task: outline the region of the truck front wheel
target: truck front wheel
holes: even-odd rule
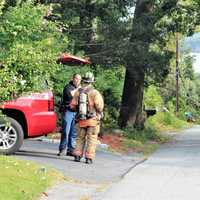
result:
[[[7,117],[8,123],[4,121],[2,122],[0,122],[0,154],[5,154],[7,155],[12,154],[19,150],[23,142],[24,136],[23,130],[21,125],[14,119],[9,117]]]

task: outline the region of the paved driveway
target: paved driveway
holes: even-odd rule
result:
[[[106,183],[116,181],[120,179],[123,175],[139,161],[137,157],[129,156],[121,156],[121,155],[103,151],[97,151],[96,159],[93,165],[89,165],[85,164],[83,159],[82,163],[73,162],[74,158],[66,156],[62,157],[55,156],[58,150],[58,143],[52,143],[48,142],[33,140],[25,140],[25,141],[20,151],[16,153],[16,157],[23,159],[34,161],[43,165],[53,167],[62,172],[65,176],[74,178],[73,179],[90,183]]]

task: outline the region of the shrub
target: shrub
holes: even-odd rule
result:
[[[14,90],[15,94],[17,94],[27,91],[39,90],[44,89],[44,81],[48,80],[51,86],[53,85],[52,79],[60,66],[56,63],[56,59],[65,46],[65,49],[68,42],[67,38],[63,37],[57,27],[54,23],[45,21],[43,17],[47,13],[48,7],[43,5],[35,5],[29,2],[27,2],[15,7],[11,7],[1,16],[0,23],[0,47],[1,45],[0,58],[1,69],[0,78],[0,92],[1,100],[9,98]]]
[[[159,131],[163,131],[172,129],[176,129],[185,128],[187,126],[187,122],[179,119],[173,113],[169,112],[158,112],[157,114],[149,118],[148,119],[145,125],[147,127],[152,127]]]
[[[151,141],[155,141],[161,143],[165,141],[166,141],[167,137],[161,134],[153,127],[148,126],[143,130],[139,131],[131,127],[126,127],[128,128],[124,129],[125,133],[125,137],[126,137],[133,140],[140,141],[143,143],[144,143],[150,140]]]
[[[149,86],[149,87],[145,92],[144,99],[144,103],[146,108],[161,108],[163,105],[163,100],[161,96],[159,94],[155,86]]]

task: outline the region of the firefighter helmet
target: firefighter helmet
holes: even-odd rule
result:
[[[94,76],[92,72],[86,72],[84,76],[83,77],[83,82],[86,83],[93,83],[94,81]]]

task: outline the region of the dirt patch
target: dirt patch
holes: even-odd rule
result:
[[[156,141],[148,141],[144,143],[138,140],[134,140],[129,138],[127,138],[121,135],[111,134],[106,134],[101,137],[99,137],[99,139],[102,144],[106,144],[109,146],[109,150],[113,152],[117,152],[126,155],[132,155],[136,153],[147,155],[151,154],[153,152],[159,147],[159,143]]]
[[[128,146],[125,144],[126,138],[120,135],[110,134],[104,134],[99,137],[98,136],[98,140],[103,144],[107,144],[109,146],[109,150],[116,152],[123,153],[123,154],[127,154],[136,152],[140,152],[141,151],[140,148],[136,148]],[[55,134],[50,134],[49,133],[48,138],[52,139],[56,139],[59,140],[61,135],[60,133],[53,133]]]
[[[122,154],[129,155],[134,153],[149,152],[149,151],[151,152],[154,146],[157,146],[157,142],[155,141],[148,141],[147,143],[143,144],[141,142],[132,140],[125,137],[117,132],[117,133],[114,134],[110,133],[101,134],[98,138],[101,144],[106,144],[109,146],[109,150],[112,152],[117,152]],[[50,139],[60,140],[61,133],[55,133],[53,134],[49,134],[47,137]],[[151,150],[148,150],[149,149]]]
[[[104,135],[101,137],[99,137],[99,139],[101,143],[109,145],[110,148],[116,151],[119,151],[121,149],[123,142],[123,138],[119,136],[111,135]]]
[[[99,139],[102,144],[106,144],[109,145],[110,148],[116,151],[120,151],[118,150],[121,149],[123,142],[123,137],[121,136],[109,134],[105,134],[105,135],[98,137],[98,141]],[[61,134],[59,133],[55,133],[53,134],[49,134],[48,137],[52,139],[60,139]]]

